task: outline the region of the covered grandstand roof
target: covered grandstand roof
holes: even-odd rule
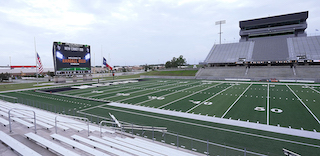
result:
[[[281,15],[268,17],[255,19],[240,21],[239,24],[240,28],[243,29],[251,27],[253,27],[260,28],[257,26],[270,26],[270,24],[272,24],[284,22],[293,21],[306,21],[306,20],[308,17],[308,11],[303,11],[305,12],[300,12],[288,14]],[[276,24],[275,26],[277,26]]]

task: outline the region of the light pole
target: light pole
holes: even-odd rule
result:
[[[226,22],[226,20],[220,20],[222,21],[217,21],[216,20],[215,25],[220,25],[220,33],[219,31],[220,37],[220,45],[221,43],[221,33],[222,35],[221,28],[221,24],[225,24]]]

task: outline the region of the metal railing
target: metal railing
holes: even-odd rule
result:
[[[42,102],[26,99],[18,98],[17,102],[21,103],[44,110],[60,114],[57,118],[66,115],[70,117],[82,120],[85,120],[87,125],[89,125],[89,122],[99,125],[100,129],[100,136],[104,135],[103,134],[101,128],[105,126],[110,128],[121,133],[121,136],[129,136],[127,135],[123,135],[124,133],[128,134],[132,136],[140,136],[144,138],[174,146],[177,148],[187,149],[197,153],[200,153],[208,155],[218,155],[222,156],[235,155],[247,155],[253,156],[280,155],[266,151],[262,151],[258,149],[254,149],[246,147],[218,141],[211,140],[203,138],[197,138],[190,136],[183,135],[174,131],[163,129],[165,127],[147,126],[139,126],[140,124],[129,122],[119,121],[124,126],[116,127],[116,124],[109,117],[96,114],[96,115],[88,113],[76,111],[72,109],[53,105]],[[90,131],[88,127],[88,136]],[[119,134],[118,132],[113,135]]]
[[[12,128],[11,124],[12,126],[11,120],[12,114],[11,116],[11,111],[14,110],[18,110],[29,111],[33,112],[34,116],[34,117],[30,119],[34,119],[34,125],[35,135],[37,133],[36,124],[36,115],[34,111],[32,110],[23,109],[17,108],[11,108],[8,112],[9,124],[10,133],[12,132]],[[29,117],[17,117],[20,118],[31,118]]]

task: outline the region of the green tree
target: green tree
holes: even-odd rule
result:
[[[127,69],[124,67],[122,67],[122,72],[127,72]]]
[[[169,61],[167,61],[165,65],[165,68],[171,68],[172,66],[171,62]]]
[[[175,68],[179,66],[182,66],[186,64],[186,59],[182,57],[184,56],[182,55],[181,54],[178,58],[172,57],[174,58],[170,61],[167,61],[165,65],[166,68]]]
[[[9,80],[10,74],[6,72],[5,74],[3,73],[0,74],[0,81],[2,82],[4,80]]]
[[[186,59],[182,57],[184,56],[180,55],[179,58],[176,59],[177,64],[178,66],[182,66],[186,64]]]

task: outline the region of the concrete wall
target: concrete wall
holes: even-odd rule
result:
[[[196,77],[198,79],[206,79],[225,80],[225,78],[242,79],[250,79],[254,81],[258,81],[264,79],[269,79],[274,78],[280,80],[282,79],[287,80],[311,80],[316,82],[320,82],[320,66],[297,66],[294,68],[290,68],[290,66],[252,66],[249,68],[244,67],[213,67],[209,68],[201,69],[197,72]]]

